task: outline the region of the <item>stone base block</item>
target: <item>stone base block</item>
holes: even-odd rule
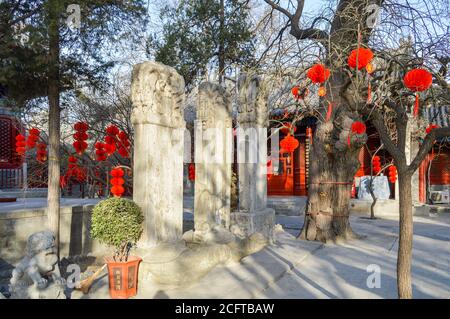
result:
[[[266,208],[266,209],[258,211],[251,213],[244,211],[239,211],[231,213],[231,231],[236,235],[240,237],[247,237],[255,233],[259,233],[266,237],[272,243],[273,235],[273,231],[275,223],[275,210],[271,208]]]

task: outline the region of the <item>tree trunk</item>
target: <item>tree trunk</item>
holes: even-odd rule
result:
[[[348,206],[350,201],[353,179],[360,165],[358,158],[360,147],[366,142],[367,135],[350,136],[350,145],[347,144],[350,132],[350,126],[356,119],[343,105],[337,112],[335,120],[320,124],[317,128],[311,151],[311,158],[318,159],[311,161],[310,167],[309,192],[307,206],[305,212],[305,222],[298,238],[310,240],[318,240],[323,242],[349,239],[355,236],[350,226]]]
[[[224,82],[225,70],[225,50],[224,39],[225,17],[225,13],[224,0],[220,0],[220,8],[219,15],[220,25],[219,30],[220,28],[219,37],[218,58],[218,66],[219,84],[222,84]]]
[[[399,225],[399,241],[397,265],[397,276],[398,296],[402,299],[408,299],[412,298],[411,266],[412,256],[413,227],[412,204],[411,182],[412,178],[410,174],[403,172],[399,172],[399,189],[401,190],[399,196],[399,212],[400,216]]]
[[[53,14],[49,24],[49,64],[48,87],[49,112],[48,125],[49,144],[48,183],[48,195],[47,199],[48,203],[48,222],[50,230],[54,233],[56,240],[56,246],[59,254],[59,237],[60,215],[60,85],[59,80],[60,66],[59,68],[60,44],[58,23],[58,15]]]

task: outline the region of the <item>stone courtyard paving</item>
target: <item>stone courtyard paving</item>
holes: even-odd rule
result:
[[[397,298],[396,285],[396,263],[398,236],[398,221],[392,218],[371,220],[356,216],[351,217],[352,226],[357,233],[367,237],[345,243],[324,245],[320,243],[295,240],[293,235],[297,234],[304,217],[277,216],[278,223],[282,224],[285,231],[277,232],[275,244],[253,255],[244,258],[241,263],[217,267],[198,282],[189,286],[181,287],[173,287],[157,285],[151,282],[140,282],[137,298]],[[450,298],[450,215],[442,214],[440,216],[414,217],[413,288],[415,298]],[[89,295],[83,295],[79,292],[73,292],[71,298],[109,298],[106,274],[95,283]],[[366,282],[368,277],[367,266],[372,264],[379,265],[381,272],[381,288],[368,289]]]

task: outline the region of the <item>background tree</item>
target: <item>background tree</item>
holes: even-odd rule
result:
[[[60,104],[61,92],[89,85],[95,88],[101,88],[106,79],[106,72],[114,65],[108,58],[110,52],[114,52],[114,45],[124,37],[131,40],[136,39],[143,27],[144,1],[78,1],[81,25],[72,32],[66,23],[72,12],[67,10],[72,1],[59,0],[23,1],[6,0],[1,3],[2,10],[0,27],[2,31],[0,47],[2,58],[0,65],[0,81],[6,83],[10,97],[20,101],[27,101],[32,98],[45,95],[49,106],[48,119],[49,144],[48,185],[48,207],[49,227],[55,234],[59,243],[60,171]],[[22,71],[35,89],[29,95],[21,82]],[[22,54],[15,56],[15,51]],[[14,96],[12,92],[21,93]],[[23,41],[17,40],[18,35]]]
[[[282,6],[280,1],[265,0],[270,9],[262,21],[280,19],[279,31],[273,34],[270,44],[264,54],[270,54],[275,50],[274,58],[283,61],[290,61],[283,54],[288,46],[282,35],[287,31],[295,38],[304,42],[301,56],[312,61],[310,65],[319,60],[332,70],[327,87],[329,99],[333,106],[331,121],[319,123],[310,156],[322,159],[311,163],[309,194],[304,226],[300,238],[326,241],[330,239],[349,238],[352,234],[348,219],[348,204],[351,193],[341,185],[327,184],[338,182],[351,182],[359,164],[357,157],[360,145],[351,143],[347,149],[335,148],[347,128],[345,122],[350,118],[373,122],[379,133],[385,147],[394,158],[395,164],[403,160],[400,184],[412,182],[406,173],[412,174],[423,159],[420,155],[430,150],[424,145],[433,141],[438,136],[446,135],[447,129],[437,130],[426,138],[416,158],[407,168],[405,160],[405,135],[404,128],[407,114],[406,103],[390,106],[391,112],[384,112],[387,108],[384,101],[394,97],[389,96],[405,87],[401,85],[404,73],[414,66],[423,65],[435,73],[435,81],[446,87],[445,75],[438,75],[437,69],[448,69],[438,61],[448,57],[448,25],[443,17],[448,16],[448,4],[438,1],[432,3],[387,1],[339,1],[337,6],[326,6],[318,14],[304,16],[305,1],[289,2]],[[400,236],[398,266],[398,283],[399,297],[408,298],[412,296],[410,271],[412,240],[411,184],[409,188],[400,186]],[[354,71],[347,67],[347,56],[355,47],[371,47],[377,56],[399,67],[398,72],[392,73],[382,67],[374,76],[369,77],[366,72]],[[392,55],[406,34],[413,37],[415,63],[403,63],[400,55]],[[322,101],[312,108],[302,101],[303,110],[296,114],[308,114],[323,119],[326,111]],[[369,9],[374,3],[381,8],[379,23],[370,23],[374,11]],[[388,132],[397,132],[387,138],[381,126],[390,124]],[[373,99],[368,99],[368,81],[372,82]],[[396,155],[392,154],[394,144],[398,150]],[[391,147],[385,145],[391,137]],[[303,75],[306,69],[300,68],[299,72]],[[296,79],[300,83],[304,75]],[[404,90],[402,94],[412,95]],[[400,112],[396,116],[395,109]]]
[[[250,30],[250,21],[248,4],[250,0],[181,0],[176,7],[165,6],[161,11],[161,20],[163,24],[161,37],[153,37],[148,40],[148,51],[150,55],[154,56],[155,60],[174,67],[184,78],[188,91],[195,85],[197,79],[203,77],[211,67],[217,74],[219,83],[223,83],[226,76],[234,71],[232,65],[251,65],[253,58],[253,36]]]

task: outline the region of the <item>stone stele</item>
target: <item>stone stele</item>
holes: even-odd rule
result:
[[[267,132],[268,120],[267,91],[265,90],[263,81],[257,75],[251,74],[242,74],[238,80],[239,97],[237,143],[238,176],[239,184],[239,211],[231,213],[231,223],[234,229],[233,233],[248,236],[254,233],[260,233],[272,240],[273,229],[275,221],[275,213],[273,209],[267,207]]]
[[[134,66],[132,75],[131,96],[133,107],[131,119],[134,126],[135,136],[134,135],[133,199],[142,209],[145,217],[143,234],[138,246],[145,247],[150,247],[162,242],[171,242],[179,240],[182,234],[183,202],[183,165],[184,133],[185,123],[183,119],[182,109],[185,97],[184,92],[185,86],[183,78],[172,68],[159,63],[151,62],[145,62]]]
[[[231,103],[229,95],[224,88],[217,84],[205,82],[199,86],[197,113],[197,118],[195,122],[195,160],[196,164],[195,177],[194,218],[194,227],[196,232],[207,231],[220,224],[224,229],[229,229],[230,221],[231,182],[232,152],[232,132]]]

